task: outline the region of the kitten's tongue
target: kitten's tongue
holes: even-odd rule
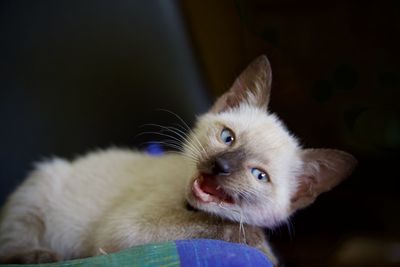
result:
[[[200,187],[204,192],[219,198],[219,199],[224,200],[229,200],[230,198],[224,191],[220,189],[220,187],[216,181],[217,180],[213,177],[207,175],[203,175],[203,177]]]

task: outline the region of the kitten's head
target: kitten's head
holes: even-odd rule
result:
[[[271,71],[269,62],[265,56],[261,56],[251,63],[236,80],[230,90],[219,98],[209,112],[199,118],[189,140],[184,146],[188,157],[195,158],[197,163],[196,175],[190,180],[187,192],[187,200],[193,207],[231,220],[264,227],[272,227],[287,219],[296,210],[311,204],[320,193],[330,190],[350,174],[356,163],[354,157],[343,151],[327,149],[302,149],[295,137],[291,135],[279,119],[267,111],[271,86]]]

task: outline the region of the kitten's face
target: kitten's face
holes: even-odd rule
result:
[[[195,208],[235,221],[265,227],[273,227],[283,221],[296,210],[312,203],[319,194],[329,190],[350,174],[356,161],[350,154],[342,151],[327,149],[302,149],[276,116],[267,112],[267,108],[270,94],[271,72],[268,60],[264,57],[259,57],[237,79],[230,90],[218,99],[210,111],[199,118],[188,142],[184,145],[186,154],[191,158],[196,160],[197,168],[194,177],[190,180],[187,192],[187,201]]]
[[[195,151],[187,145],[186,151],[197,158],[197,173],[190,182],[187,199],[191,205],[201,210],[215,214],[233,220],[255,225],[272,227],[286,218],[290,212],[290,197],[296,186],[293,178],[301,163],[297,153],[299,149],[296,140],[287,133],[276,117],[256,108],[244,104],[239,108],[218,114],[210,113],[200,117],[193,136],[199,140],[191,142],[191,146],[196,146]]]

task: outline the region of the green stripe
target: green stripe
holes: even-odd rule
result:
[[[33,267],[70,267],[88,266],[99,267],[172,267],[180,267],[179,255],[176,246],[174,242],[163,242],[165,243],[150,244],[137,246],[120,252],[83,259],[72,260],[58,263],[41,264],[33,265],[0,265],[6,267],[16,266]]]

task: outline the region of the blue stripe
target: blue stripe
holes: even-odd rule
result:
[[[266,256],[256,249],[246,245],[216,240],[200,239],[194,240],[183,240],[175,241],[180,259],[181,267],[255,267],[253,266],[262,267],[273,267],[272,263],[266,258]]]

